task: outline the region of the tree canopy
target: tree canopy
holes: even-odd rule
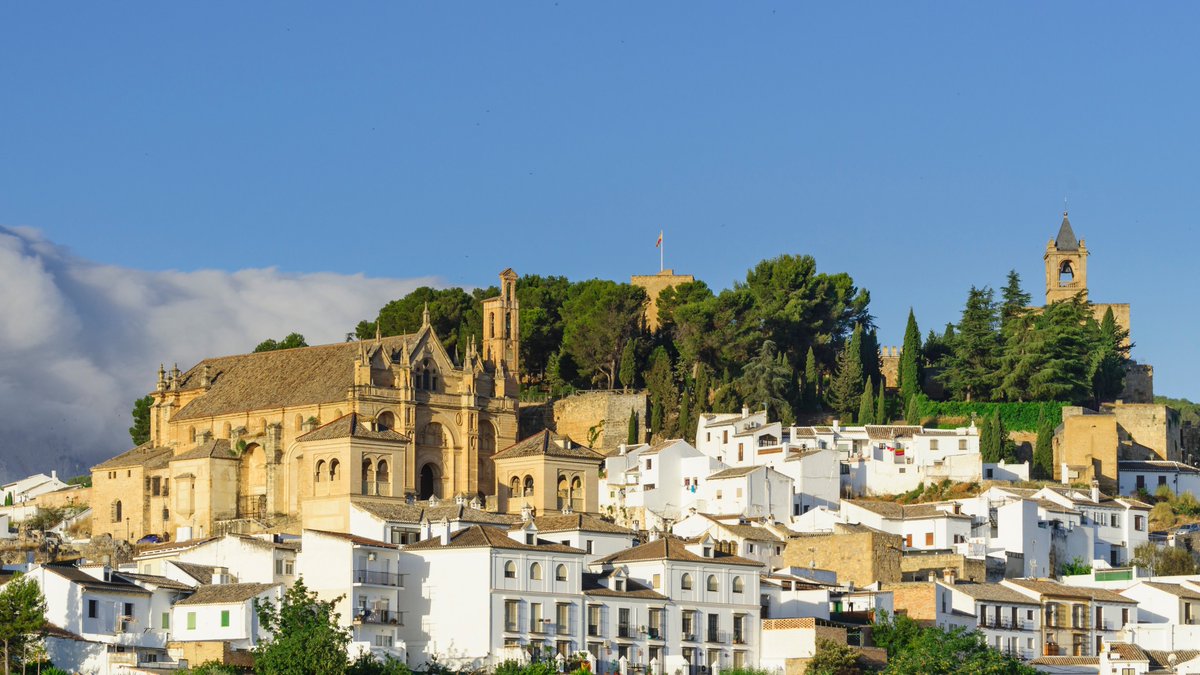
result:
[[[279,341],[270,338],[258,344],[253,351],[256,353],[270,351],[295,348],[308,346],[303,335],[295,332],[292,332]]]
[[[153,403],[153,396],[147,395],[135,400],[131,415],[134,423],[129,429],[129,433],[134,446],[138,446],[150,440],[150,421],[151,407]]]
[[[9,675],[13,666],[22,667],[23,647],[45,626],[46,602],[39,586],[31,577],[23,576],[9,581],[0,592],[0,641],[3,645],[4,655],[4,674]]]
[[[350,641],[350,634],[338,625],[339,615],[334,608],[337,601],[325,601],[309,590],[299,578],[285,593],[280,603],[262,602],[256,608],[261,627],[270,634],[270,638],[259,643],[254,649],[256,670],[271,675],[303,675],[309,673],[325,673],[340,675],[346,673],[348,664],[347,648]]]

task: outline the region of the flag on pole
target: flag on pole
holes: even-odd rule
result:
[[[661,229],[656,243],[656,247],[661,247],[661,246],[663,242],[663,232]]]

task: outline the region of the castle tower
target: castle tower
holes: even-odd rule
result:
[[[1067,212],[1064,210],[1062,223],[1056,238],[1048,242],[1044,256],[1046,287],[1046,304],[1071,298],[1080,293],[1083,299],[1087,300],[1087,260],[1088,252],[1084,241],[1076,238],[1069,221]]]
[[[519,384],[519,304],[516,293],[517,274],[510,268],[500,273],[500,295],[483,301],[484,326],[483,357],[485,363],[497,376],[497,396],[516,396]]]

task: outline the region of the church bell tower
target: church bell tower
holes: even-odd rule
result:
[[[1087,300],[1087,258],[1089,254],[1084,241],[1076,238],[1068,218],[1068,213],[1064,211],[1061,225],[1056,238],[1048,242],[1044,256],[1046,280],[1046,304],[1069,299],[1082,292],[1082,299]]]
[[[517,274],[510,268],[500,273],[500,295],[483,301],[484,326],[483,357],[487,367],[495,373],[497,396],[516,396],[518,392],[520,367],[519,362],[519,305],[516,293]]]

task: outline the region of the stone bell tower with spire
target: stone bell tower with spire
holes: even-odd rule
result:
[[[1068,213],[1064,210],[1062,223],[1055,239],[1048,242],[1044,256],[1046,280],[1046,304],[1069,299],[1081,293],[1084,300],[1088,300],[1087,273],[1087,258],[1089,254],[1084,241],[1076,238],[1068,217]]]
[[[500,273],[500,292],[498,296],[483,301],[483,359],[488,368],[495,374],[496,396],[518,396],[520,366],[519,361],[520,335],[519,320],[519,304],[516,293],[516,283],[519,276],[509,267]]]

